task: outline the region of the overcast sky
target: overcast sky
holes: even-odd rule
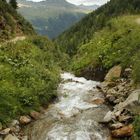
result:
[[[73,4],[80,5],[81,4],[88,5],[92,5],[96,4],[101,5],[107,2],[108,1],[110,0],[65,0]],[[32,1],[39,2],[40,1],[44,1],[42,0],[29,0]]]
[[[77,5],[83,4],[86,5],[91,5],[96,4],[101,5],[107,2],[108,1],[110,0],[67,0],[67,1]]]

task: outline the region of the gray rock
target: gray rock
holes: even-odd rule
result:
[[[125,125],[119,122],[114,124],[113,124],[109,127],[112,129],[118,129],[124,126]]]
[[[118,92],[123,92],[125,89],[125,87],[121,85],[120,85],[116,88],[118,88]]]
[[[39,112],[35,111],[31,111],[30,114],[31,117],[36,120],[39,119],[39,118],[41,114]]]
[[[136,89],[138,90],[133,91],[125,101],[120,103],[119,104],[115,106],[115,110],[122,110],[122,108],[125,108],[132,111],[134,113],[140,113],[140,108],[139,110],[140,106],[140,89]]]
[[[127,68],[126,67],[125,72],[132,72],[132,69],[131,68]]]
[[[117,93],[117,91],[113,88],[109,89],[107,92],[107,94],[111,94],[116,95]]]
[[[19,140],[17,137],[10,134],[8,135],[3,139],[6,140]]]
[[[1,121],[0,123],[0,130],[2,130],[2,126],[3,128]]]
[[[18,125],[19,125],[19,121],[17,120],[13,120],[10,125],[12,127]]]
[[[106,98],[110,103],[114,103],[115,99],[116,100],[115,96],[111,95],[107,95]]]
[[[21,139],[24,140],[28,140],[28,136],[25,136]]]
[[[120,116],[119,117],[119,121],[122,122],[129,122],[133,120],[133,117],[132,116],[128,116],[122,115]]]
[[[120,102],[124,101],[124,98],[122,97],[120,97],[114,101],[115,104],[119,104]]]
[[[117,79],[115,78],[120,78],[122,70],[122,68],[119,64],[118,66],[114,66],[114,67],[110,69],[105,78],[105,81],[109,81],[109,82],[113,80],[114,78]]]
[[[115,117],[119,117],[123,111],[123,109],[122,109],[118,111],[114,111],[114,115]]]
[[[19,120],[21,124],[25,125],[30,123],[31,122],[31,118],[28,116],[21,116]]]
[[[10,128],[7,128],[1,131],[0,132],[1,135],[5,135],[9,134],[10,130]]]
[[[108,111],[103,120],[103,122],[107,123],[111,121],[114,115],[113,116],[113,112],[109,111],[109,113]]]
[[[16,133],[20,132],[21,129],[20,126],[16,125],[15,127],[10,127],[11,131],[12,132]]]

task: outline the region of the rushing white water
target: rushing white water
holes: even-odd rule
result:
[[[60,102],[55,105],[65,117],[70,117],[77,114],[80,111],[95,107],[97,107],[97,105],[94,105],[90,103],[86,102],[87,101],[91,93],[89,92],[96,89],[93,89],[100,83],[92,81],[89,80],[89,81],[83,78],[78,78],[74,77],[74,75],[67,73],[65,73],[61,75],[62,79],[63,77],[64,83],[60,84],[60,90],[59,88],[60,96]]]
[[[108,132],[103,126],[98,123],[98,121],[101,121],[103,117],[108,110],[107,106],[102,104],[95,104],[93,101],[96,99],[103,99],[103,95],[96,89],[96,86],[101,83],[95,81],[87,80],[84,78],[79,78],[69,73],[65,73],[61,75],[63,81],[61,83],[58,90],[59,101],[51,106],[47,111],[45,116],[43,116],[42,120],[37,121],[30,129],[30,139],[33,140],[106,140],[108,136]]]

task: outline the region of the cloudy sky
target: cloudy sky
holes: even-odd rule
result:
[[[108,1],[110,0],[67,0],[68,2],[78,5],[82,4],[87,5],[91,5],[96,4],[101,5],[107,2]],[[32,1],[39,2],[40,1],[44,1],[42,0],[29,0]]]
[[[96,4],[101,5],[107,2],[108,1],[110,0],[67,0],[67,1],[77,5],[83,4],[86,5],[91,5]]]

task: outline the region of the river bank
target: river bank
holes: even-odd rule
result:
[[[108,111],[109,111],[109,109],[104,103],[103,105],[104,99],[104,97],[95,87],[101,83],[81,78],[75,77],[74,75],[67,73],[65,73],[61,75],[61,76],[63,80],[60,85],[58,90],[58,94],[59,100],[57,103],[53,104],[50,106],[42,119],[37,121],[33,124],[32,124],[28,127],[27,132],[30,137],[29,139],[32,140],[58,140],[62,139],[67,140],[67,139],[74,140],[80,140],[91,139],[104,140],[108,138],[109,134],[109,133],[108,129],[104,127],[105,126],[98,123],[99,122],[100,122]]]
[[[0,132],[5,132],[2,134],[1,140],[62,140],[108,140],[113,139],[110,137],[110,133],[115,138],[130,138],[133,134],[134,130],[132,124],[136,107],[134,107],[136,100],[136,98],[128,97],[132,94],[140,94],[139,90],[135,90],[132,85],[132,81],[128,78],[124,79],[120,78],[121,69],[117,68],[118,71],[110,70],[105,79],[107,79],[102,83],[90,80],[87,80],[84,78],[75,77],[74,75],[69,73],[64,73],[60,75],[62,80],[58,88],[58,100],[52,104],[46,109],[42,109],[41,113],[33,111],[29,116],[21,116],[19,120],[20,121],[14,120],[12,126]],[[111,75],[118,77],[118,78],[112,81]],[[126,71],[128,72],[128,68]]]

